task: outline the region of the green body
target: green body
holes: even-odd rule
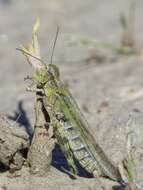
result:
[[[111,162],[97,143],[90,132],[90,128],[84,117],[81,113],[77,105],[72,96],[68,90],[63,84],[60,80],[58,68],[54,65],[49,65],[47,70],[40,71],[35,73],[34,78],[38,83],[40,87],[43,91],[43,102],[44,106],[48,113],[50,117],[50,121],[53,126],[55,135],[62,150],[66,158],[70,168],[72,172],[76,172],[76,168],[74,162],[74,158],[78,160],[82,167],[86,169],[88,172],[93,173],[96,169],[102,176],[106,176],[114,180],[121,181],[121,177],[118,170]]]

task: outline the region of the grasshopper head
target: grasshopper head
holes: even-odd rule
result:
[[[49,64],[47,68],[43,69],[39,69],[34,72],[33,77],[34,80],[39,83],[44,84],[49,81],[55,79],[53,80],[58,79],[59,79],[59,70],[57,66],[52,64]]]
[[[53,64],[49,64],[48,67],[48,71],[50,75],[51,73],[51,77],[52,75],[55,79],[59,79],[60,75],[59,70],[57,66]]]

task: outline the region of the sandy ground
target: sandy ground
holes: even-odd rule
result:
[[[121,33],[121,28],[119,22],[120,13],[127,10],[128,4],[128,0],[78,0],[74,1],[66,0],[42,0],[41,2],[37,0],[31,0],[27,1],[21,0],[0,0],[0,62],[1,66],[0,73],[0,83],[1,87],[0,94],[0,112],[8,113],[14,120],[18,113],[23,113],[19,122],[24,126],[28,126],[30,130],[34,122],[34,113],[33,109],[34,103],[34,95],[25,91],[27,82],[23,81],[24,77],[31,73],[30,67],[20,53],[16,51],[16,47],[30,39],[32,25],[36,17],[40,17],[41,21],[40,41],[42,48],[43,59],[48,62],[50,58],[53,41],[57,25],[61,26],[54,56],[54,63],[57,64],[61,71],[61,76],[63,80],[69,87],[90,125],[94,135],[107,154],[117,164],[121,161],[126,154],[126,144],[127,138],[126,136],[128,132],[133,132],[132,138],[133,146],[137,147],[136,154],[139,161],[137,167],[137,182],[143,186],[143,124],[143,84],[142,80],[143,70],[143,62],[141,56],[121,57],[118,58],[111,54],[112,59],[105,59],[102,64],[98,64],[95,59],[89,59],[96,51],[93,40],[112,42],[118,43]],[[17,190],[40,189],[38,190],[50,189],[95,189],[99,185],[95,179],[80,178],[74,181],[62,172],[53,167],[47,177],[43,179],[41,178],[30,177],[28,172],[24,167],[21,177],[11,178],[7,177],[7,173],[0,173],[0,189]],[[136,37],[138,42],[143,42],[143,37],[142,33],[143,27],[142,14],[143,0],[137,0],[136,27]],[[92,39],[90,43],[84,44],[80,41]]]

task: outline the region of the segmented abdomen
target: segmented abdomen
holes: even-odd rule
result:
[[[82,167],[86,169],[89,173],[93,173],[94,170],[97,170],[98,166],[96,161],[88,149],[87,145],[86,144],[80,135],[80,133],[74,129],[74,127],[67,122],[61,121],[60,122],[63,127],[63,129],[66,135],[66,139],[67,138],[71,149],[75,158],[78,160]]]

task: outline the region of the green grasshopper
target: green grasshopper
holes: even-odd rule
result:
[[[28,49],[23,47],[20,49],[26,56],[28,60],[35,70],[33,76],[33,80],[37,83],[38,89],[42,92],[43,100],[43,104],[50,117],[50,123],[53,127],[55,136],[59,145],[62,150],[64,154],[71,172],[76,173],[77,171],[75,163],[75,158],[79,162],[82,167],[89,172],[95,174],[96,172],[100,175],[108,177],[113,180],[121,182],[122,180],[120,173],[117,167],[115,167],[105,154],[92,135],[90,128],[88,124],[77,105],[74,99],[69,91],[61,81],[60,78],[59,70],[56,65],[50,64],[47,66],[41,61],[40,56],[37,36],[37,32],[39,27],[38,21],[33,28],[33,32],[32,43]]]

